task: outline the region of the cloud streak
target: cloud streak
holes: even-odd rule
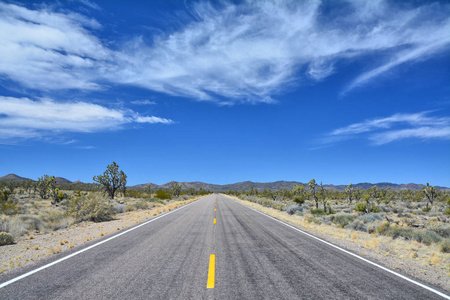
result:
[[[366,120],[362,122],[349,125],[335,130],[328,134],[322,141],[323,144],[329,144],[351,139],[362,137],[370,140],[373,145],[382,145],[393,142],[406,139],[418,139],[422,141],[432,139],[450,139],[450,117],[442,117],[430,116],[430,112],[425,111],[413,114],[395,114],[390,117]]]
[[[96,20],[73,13],[53,11],[49,8],[34,10],[12,4],[0,4],[0,74],[29,88],[41,90],[77,89],[86,90],[104,89],[113,84],[132,85],[163,93],[225,104],[274,102],[273,97],[290,88],[325,80],[332,75],[340,72],[339,62],[350,63],[363,58],[367,61],[366,68],[342,89],[342,95],[365,85],[402,64],[419,62],[447,49],[450,44],[450,6],[436,3],[413,7],[386,1],[343,0],[339,2],[299,1],[248,1],[238,4],[226,2],[212,3],[201,1],[191,5],[178,29],[149,37],[135,36],[125,43],[101,40],[96,33],[102,27]],[[109,49],[109,44],[116,44],[115,49]]]
[[[110,130],[118,130],[127,124],[138,123],[156,124],[154,123],[169,124],[173,123],[173,120],[152,116],[142,116],[131,110],[122,110],[109,108],[95,104],[83,102],[56,102],[51,99],[41,99],[36,101],[26,98],[0,97],[0,139],[11,139],[16,138],[35,139],[54,134],[59,134],[69,132],[74,132],[89,133]]]

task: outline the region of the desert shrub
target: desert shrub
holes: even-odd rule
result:
[[[146,201],[162,204],[163,204],[165,203],[161,200],[157,198],[150,198]]]
[[[441,237],[446,238],[450,238],[450,224],[447,224],[439,222],[430,222],[426,224],[426,228],[429,230],[433,231],[440,235]]]
[[[74,218],[77,222],[86,221],[100,222],[112,220],[114,217],[115,213],[112,206],[106,201],[100,198],[79,197],[75,197],[69,201],[69,205],[68,214]]]
[[[44,227],[50,230],[54,231],[65,228],[69,227],[71,222],[74,221],[69,218],[67,218],[63,212],[59,210],[52,210],[48,211],[45,211],[42,215],[42,219],[44,223]]]
[[[378,220],[380,221],[384,219],[383,218],[380,214],[372,213],[374,214],[367,214],[363,215],[358,219],[360,220],[366,224],[368,223],[372,223]]]
[[[136,209],[137,210],[143,210],[148,209],[149,205],[147,202],[143,201],[139,201],[135,203],[134,206]]]
[[[301,206],[293,204],[294,205],[291,205],[285,208],[285,211],[289,214],[291,215],[296,214],[297,211],[302,212],[303,212],[303,208]]]
[[[393,207],[392,212],[397,213],[402,213],[404,211],[403,208],[395,207]]]
[[[306,221],[309,223],[314,223],[319,225],[323,224],[322,223],[319,219],[312,216],[310,216],[306,218]]]
[[[345,228],[358,231],[367,232],[368,232],[368,228],[366,224],[365,224],[359,220],[356,220],[352,223],[347,225]]]
[[[159,191],[155,196],[155,197],[160,199],[163,200],[170,200],[171,198],[170,194],[166,191]]]
[[[426,213],[427,212],[431,211],[431,207],[425,207],[421,210]]]
[[[113,205],[113,209],[115,212],[116,213],[122,213],[126,211],[126,205],[118,203],[117,203]]]
[[[358,212],[366,212],[366,210],[367,206],[365,202],[360,202],[356,203],[354,210]]]
[[[42,231],[40,230],[44,227],[44,223],[40,216],[32,215],[20,215],[19,217],[18,215],[19,222],[20,222],[25,225],[26,230],[37,231]]]
[[[446,253],[450,253],[450,239],[448,238],[446,239],[444,239],[440,246],[440,251]]]
[[[449,207],[445,210],[444,214],[449,215],[450,215],[450,207]]]
[[[424,244],[429,245],[433,243],[437,243],[441,241],[442,239],[442,237],[435,232],[428,230],[423,230],[425,231],[421,231],[415,232],[414,237],[415,240],[419,242]]]
[[[5,232],[0,232],[0,246],[12,244],[14,243],[14,238],[12,234]]]
[[[388,232],[386,233],[394,239],[401,237],[406,239],[407,240],[412,240],[414,237],[414,230],[410,228],[406,228],[398,226],[391,226]]]
[[[268,200],[264,200],[262,203],[263,206],[267,207],[271,207],[273,202],[274,201]]]
[[[0,232],[9,232],[11,226],[10,217],[4,215],[0,215]]]
[[[375,232],[380,235],[388,235],[388,233],[390,229],[390,223],[386,221],[379,226],[375,229]]]
[[[353,215],[345,214],[340,214],[333,216],[330,218],[331,222],[337,225],[338,227],[343,228],[349,224],[354,221],[355,217]]]
[[[305,201],[305,199],[298,196],[295,196],[293,200],[293,201],[299,205],[302,205]]]
[[[281,203],[274,202],[272,205],[272,208],[282,211],[284,211],[285,205]]]
[[[0,206],[1,213],[5,214],[6,215],[14,215],[18,213],[20,211],[18,206],[16,202],[12,199],[11,199],[7,201],[3,201]]]
[[[317,209],[311,209],[310,212],[311,214],[316,215],[323,215],[327,214],[323,211],[324,210],[319,208]]]

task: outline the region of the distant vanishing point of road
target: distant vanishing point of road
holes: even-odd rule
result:
[[[392,271],[387,271],[374,264],[364,260],[244,206],[225,196],[214,194],[178,209],[88,246],[68,253],[34,267],[0,275],[0,299],[194,299],[440,299],[449,298],[445,293],[424,285],[417,280],[406,279]]]

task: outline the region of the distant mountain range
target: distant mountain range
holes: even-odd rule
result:
[[[291,189],[296,185],[306,185],[308,184],[294,181],[280,181],[263,183],[247,181],[231,184],[219,185],[200,182],[176,182],[182,185],[182,189],[186,189],[193,188],[198,189],[202,188],[205,190],[216,192],[225,192],[231,190],[249,190],[252,186],[259,191],[266,189],[277,190],[285,188],[287,189]],[[425,185],[412,183],[406,184],[396,184],[383,182],[381,183],[363,183],[353,184],[353,187],[365,190],[372,188],[375,184],[379,188],[391,189],[396,191],[409,189],[415,191],[422,190]],[[164,188],[169,189],[174,182],[170,182],[162,185],[158,185],[151,183],[137,185],[132,187],[139,188],[144,188],[151,184],[151,189],[160,188]],[[324,185],[324,188],[328,190],[341,191],[345,190],[348,185]],[[450,191],[450,188],[438,186],[435,186],[436,189]]]
[[[15,174],[8,174],[8,175],[1,177],[0,176],[0,181],[17,181],[21,182],[22,181],[26,181],[31,179],[19,176]],[[55,177],[55,181],[59,184],[65,184],[72,183],[72,182],[64,178],[60,177]],[[32,181],[36,181],[34,180],[32,180]]]
[[[296,185],[306,185],[308,184],[294,181],[280,181],[263,183],[247,181],[231,184],[219,185],[200,182],[175,182],[182,185],[182,189],[194,188],[198,190],[201,188],[213,192],[225,192],[231,190],[249,190],[252,186],[259,191],[266,189],[277,190],[285,188],[287,189],[291,189]],[[363,183],[353,184],[353,187],[365,190],[372,188],[375,184],[379,188],[383,188],[397,191],[410,189],[415,191],[422,190],[425,185],[412,183],[406,184],[398,184],[383,182],[379,183]],[[152,189],[156,189],[160,188],[165,189],[170,189],[174,181],[165,184],[159,185],[152,183],[141,184],[130,187],[133,188],[146,188],[150,185]],[[25,178],[14,174],[9,174],[0,178],[0,181],[24,181],[29,180],[29,178]],[[323,185],[326,190],[343,191],[348,185]],[[56,177],[56,182],[60,184],[68,184],[73,182],[61,177]],[[448,187],[435,186],[436,189],[447,191],[450,191]]]

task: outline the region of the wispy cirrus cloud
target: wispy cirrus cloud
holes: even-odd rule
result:
[[[76,132],[89,133],[110,130],[116,130],[120,129],[127,124],[138,123],[156,124],[154,123],[169,124],[173,123],[173,120],[152,116],[142,116],[134,111],[125,109],[121,110],[108,108],[100,105],[83,102],[56,102],[51,99],[45,99],[33,100],[26,98],[0,97],[0,140],[14,139],[18,138],[29,139],[33,139],[70,132]]]
[[[340,71],[339,62],[349,63],[362,58],[371,60],[365,69],[342,89],[342,94],[365,85],[402,64],[420,62],[447,49],[450,44],[450,5],[429,3],[414,7],[387,1],[342,0],[333,2],[305,1],[247,1],[237,4],[228,2],[212,3],[202,1],[193,3],[178,29],[147,37],[135,36],[125,43],[100,39],[96,33],[101,26],[96,20],[75,13],[59,12],[47,8],[34,10],[12,4],[0,4],[0,73],[26,87],[40,90],[75,89],[89,90],[104,88],[112,84],[132,85],[168,94],[230,104],[243,102],[260,103],[274,103],[273,96],[294,86],[321,81]],[[113,43],[117,46],[113,50],[107,46]]]
[[[329,133],[326,137],[321,140],[322,144],[330,144],[356,138],[365,138],[371,141],[372,145],[381,145],[405,139],[418,139],[422,141],[432,139],[450,139],[450,117],[444,117],[430,116],[431,112],[425,111],[412,114],[395,114],[389,117],[366,120],[362,122],[349,125],[345,127],[339,128]]]
[[[152,101],[144,99],[145,100],[135,100],[130,102],[131,104],[138,105],[154,105],[158,104],[154,101]]]
[[[0,73],[21,84],[26,87],[41,90],[75,89],[90,90],[102,88],[99,83],[102,70],[108,66],[108,59],[114,54],[90,31],[102,27],[97,21],[74,13],[59,13],[47,8],[39,10],[33,10],[13,4],[0,3]]]

